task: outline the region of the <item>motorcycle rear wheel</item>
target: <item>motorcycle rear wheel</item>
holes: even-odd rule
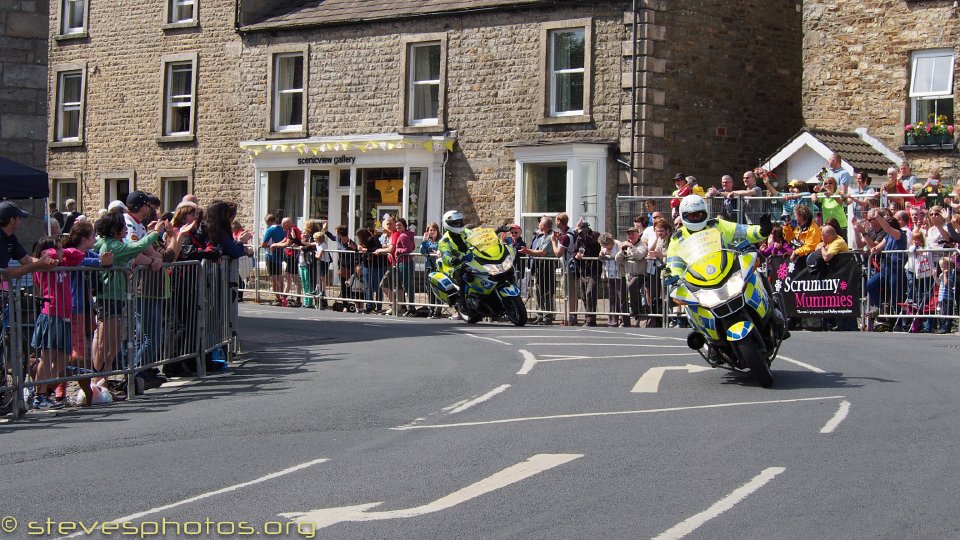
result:
[[[761,387],[768,388],[773,385],[773,376],[766,358],[761,352],[766,348],[762,339],[756,331],[752,331],[747,337],[731,344],[742,365],[748,367],[752,376]]]
[[[519,297],[508,297],[503,300],[505,313],[512,324],[518,327],[526,326],[528,318],[525,306]]]

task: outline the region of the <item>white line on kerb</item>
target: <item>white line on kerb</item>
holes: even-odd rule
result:
[[[849,401],[844,400],[840,403],[837,411],[831,419],[820,429],[819,433],[824,434],[832,433],[847,416],[849,412],[851,405]]]
[[[205,499],[214,496],[234,491],[276,478],[322,463],[329,461],[329,458],[321,458],[303,463],[280,471],[268,474],[259,478],[195,496],[176,502],[144,511],[113,519],[109,522],[118,523],[129,522],[146,516]],[[84,531],[80,531],[67,536],[56,539],[58,540],[84,535]]]
[[[677,540],[689,534],[708,521],[731,509],[735,505],[785,471],[784,467],[772,467],[764,470],[747,483],[715,503],[706,510],[687,519],[657,536],[652,540]]]
[[[827,373],[821,369],[801,361],[800,361],[778,354],[777,358],[779,358],[787,362],[792,363],[796,365],[804,368],[816,373],[822,374]]]
[[[483,336],[478,335],[471,333],[465,333],[465,335],[478,339],[483,339],[496,342],[505,345],[509,345],[511,344],[494,338]]]
[[[433,429],[476,426],[483,425],[502,424],[529,421],[608,416],[629,415],[682,411],[689,410],[712,409],[751,405],[779,404],[838,399],[842,399],[846,396],[824,396],[817,397],[749,402],[738,402],[691,406],[650,409],[567,414],[512,418],[496,420],[428,425],[407,425],[390,428],[388,429],[394,430]]]

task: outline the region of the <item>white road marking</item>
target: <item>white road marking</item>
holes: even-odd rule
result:
[[[491,341],[499,343],[505,345],[512,345],[504,341],[489,337],[477,335],[473,333],[465,333],[466,336],[472,337],[478,339],[482,339]]]
[[[831,419],[820,429],[819,433],[824,434],[832,433],[838,426],[848,415],[851,407],[851,403],[845,400],[840,403],[837,411]]]
[[[528,343],[527,346],[564,346],[562,347],[577,346],[604,347],[640,347],[675,348],[688,349],[687,345],[671,345],[649,344],[636,344],[614,343],[560,343],[551,342],[547,343]]]
[[[214,496],[235,491],[247,487],[283,476],[315,465],[329,461],[328,457],[310,461],[269,474],[253,480],[237,484],[217,490],[205,493],[173,503],[148,510],[113,519],[108,522],[117,523],[129,522],[153,514],[195,502]],[[76,537],[84,534],[83,530],[57,539],[58,540]]]
[[[387,511],[370,512],[369,510],[382,504],[378,502],[349,506],[319,509],[306,512],[294,512],[277,514],[281,517],[290,519],[298,523],[311,523],[318,529],[342,522],[356,522],[415,517],[444,510],[530,477],[537,474],[582,457],[582,454],[537,454],[522,462],[500,471],[489,477],[434,501],[417,507]]]
[[[787,362],[791,363],[809,370],[815,373],[823,374],[827,372],[821,369],[806,363],[778,354],[777,358],[779,358]]]
[[[529,373],[538,361],[534,355],[528,351],[520,349],[522,350],[517,351],[523,356],[524,360],[520,370],[516,373],[519,375],[524,375]]]
[[[463,402],[454,408],[448,411],[448,414],[455,414],[461,412],[481,403],[486,401],[510,388],[511,384],[504,384],[479,397],[469,401]]]
[[[784,467],[772,467],[764,470],[748,482],[712,505],[706,510],[687,519],[657,536],[652,540],[677,540],[689,534],[708,521],[731,509],[738,503],[785,471]]]
[[[668,370],[684,370],[690,373],[694,373],[713,370],[713,367],[688,364],[684,366],[670,366],[654,367],[647,370],[640,378],[632,389],[631,393],[658,393],[659,385],[664,374]]]
[[[525,361],[517,375],[528,374],[536,364],[561,361],[590,360],[618,359],[633,358],[644,358],[653,357],[657,358],[687,356],[698,356],[697,352],[681,353],[664,353],[642,354],[609,355],[599,356],[571,355],[542,355],[538,358],[533,356],[532,353],[521,350],[521,354],[527,353],[524,355]]]
[[[514,423],[529,421],[611,416],[669,412],[692,410],[713,409],[752,405],[781,404],[801,402],[840,399],[844,400],[845,396],[823,396],[821,397],[799,398],[780,400],[775,400],[748,402],[738,402],[666,408],[617,411],[582,413],[511,418],[497,420],[412,426],[408,425],[388,428],[394,430],[433,429]]]

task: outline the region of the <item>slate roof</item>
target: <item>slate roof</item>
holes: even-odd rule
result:
[[[857,170],[862,170],[872,173],[885,173],[888,167],[897,165],[896,163],[861,138],[857,132],[835,131],[813,128],[803,128],[799,133],[790,139],[787,145],[803,133],[808,133],[820,141],[832,151],[841,155],[842,159],[851,165]],[[764,161],[768,162],[786,146],[785,144]]]
[[[482,11],[558,3],[558,0],[523,0],[508,2],[497,0],[364,0],[286,0],[277,2],[276,6],[259,20],[244,24],[240,29],[246,31],[264,30],[291,27],[334,25],[371,21],[418,17],[456,12]]]

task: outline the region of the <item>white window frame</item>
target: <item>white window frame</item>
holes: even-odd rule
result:
[[[273,55],[272,88],[273,98],[272,102],[273,132],[299,132],[304,130],[304,119],[306,107],[306,55],[302,52],[277,53]],[[302,79],[300,88],[280,88],[281,79],[281,60],[288,58],[299,58],[302,64]],[[300,123],[286,125],[281,123],[280,113],[281,96],[286,95],[294,95],[301,94],[301,116]]]
[[[582,74],[584,78],[584,86],[587,82],[587,76],[586,69],[588,52],[587,48],[588,44],[586,41],[587,37],[586,28],[572,28],[554,29],[549,32],[549,80],[550,90],[549,94],[550,110],[550,116],[556,117],[571,116],[583,116],[585,104],[581,102],[581,108],[562,111],[556,109],[557,93],[557,80],[559,76],[573,74]],[[584,52],[583,67],[579,68],[563,69],[559,70],[555,69],[556,49],[556,36],[563,33],[569,33],[571,32],[579,32],[583,34],[584,42]],[[584,102],[586,99],[587,95],[584,91]]]
[[[101,178],[102,195],[103,203],[103,208],[107,208],[110,202],[117,200],[116,196],[118,192],[117,187],[118,181],[128,181],[129,191],[131,192],[136,190],[136,176],[134,171],[121,171],[102,173]]]
[[[919,102],[926,100],[954,99],[954,92],[953,83],[954,79],[955,51],[951,49],[934,49],[930,50],[913,51],[911,61],[909,95],[911,106],[911,118],[913,122],[922,121],[926,122],[928,118],[918,118],[919,110]],[[939,68],[948,70],[947,77],[948,87],[942,91],[932,89],[922,90],[916,90],[914,86],[917,76],[920,60],[930,58],[945,59],[945,61],[935,61],[934,66],[935,71]],[[941,68],[940,63],[947,64]]]
[[[59,0],[60,11],[59,30],[59,36],[72,37],[81,37],[87,34],[89,9],[89,0]],[[74,5],[78,5],[82,6],[82,12],[83,22],[78,26],[73,26],[74,22],[71,17],[72,10],[69,8]]]
[[[168,9],[167,24],[177,24],[192,23],[196,21],[197,17],[197,0],[168,0]],[[180,19],[178,16],[180,7],[189,6],[191,9],[189,18]]]
[[[69,176],[65,175],[63,176],[51,177],[52,188],[51,190],[58,209],[65,210],[65,202],[67,198],[74,198],[77,203],[77,210],[82,212],[81,190],[80,188],[81,184],[78,176]],[[63,194],[63,187],[69,184],[74,185],[75,197],[65,197]]]
[[[440,102],[442,101],[441,88],[443,56],[443,47],[440,41],[431,42],[413,43],[409,45],[407,52],[409,69],[408,68],[407,89],[408,98],[407,107],[407,124],[411,126],[435,126],[439,124],[440,104],[438,103],[437,117],[414,118],[415,106],[416,92],[417,86],[436,86]],[[441,68],[437,79],[416,80],[415,76],[417,64],[415,51],[419,49],[433,48],[432,47],[438,48],[441,59]]]
[[[594,230],[604,230],[605,226],[608,146],[601,144],[561,144],[538,147],[516,147],[512,149],[516,158],[515,185],[515,223],[524,223],[523,218],[540,218],[541,212],[524,213],[524,169],[527,164],[552,163],[566,162],[566,200],[564,212],[569,215],[571,227],[582,217],[591,224]],[[588,163],[595,165],[597,177],[596,212],[584,212],[582,203],[585,196],[585,183],[582,177],[583,165]],[[528,235],[534,231],[525,230],[523,234]]]
[[[85,66],[75,66],[71,69],[64,67],[55,71],[56,80],[54,121],[52,141],[62,143],[82,143],[84,130],[84,114],[86,71]],[[64,102],[64,88],[66,77],[80,77],[80,90],[79,101]],[[66,112],[77,112],[77,135],[68,137],[64,136],[64,116]]]
[[[194,140],[196,133],[198,73],[198,56],[195,52],[185,54],[168,55],[161,58],[161,91],[159,138],[159,142],[178,142]],[[175,68],[182,68],[189,65],[191,85],[189,94],[172,95],[173,87],[173,73]],[[187,131],[173,131],[174,110],[189,107],[189,125]]]
[[[171,181],[186,181],[186,193],[192,193],[194,186],[194,173],[193,169],[160,169],[156,171],[159,178],[159,195],[161,202],[161,208],[165,211],[173,211],[180,202],[180,200],[168,201],[169,190],[168,186]]]

